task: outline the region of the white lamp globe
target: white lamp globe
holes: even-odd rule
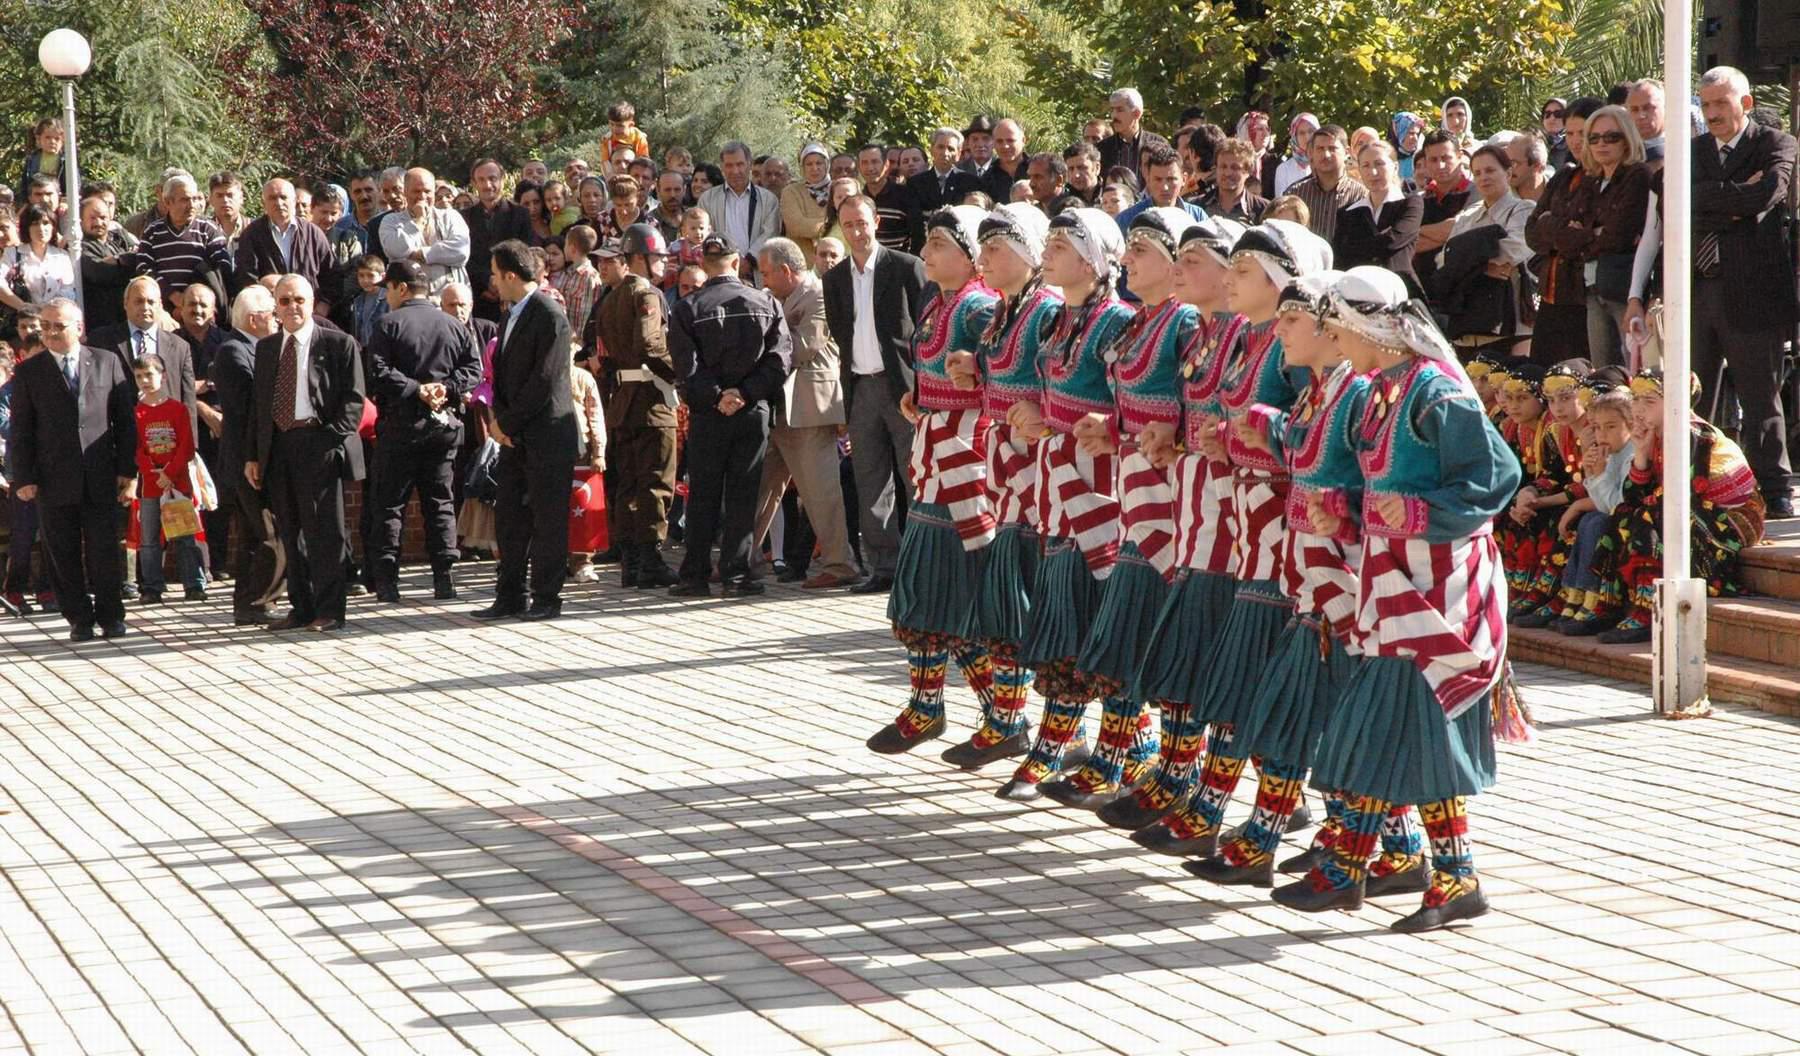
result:
[[[49,33],[41,40],[38,52],[40,64],[47,74],[56,78],[73,78],[82,76],[90,68],[92,55],[89,43],[79,32],[66,28],[58,28]]]

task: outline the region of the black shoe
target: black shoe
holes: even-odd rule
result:
[[[766,591],[766,586],[762,582],[748,579],[724,583],[720,591],[723,597],[749,597],[763,595]]]
[[[1097,791],[1087,791],[1075,785],[1067,778],[1058,778],[1044,782],[1040,790],[1041,794],[1064,806],[1077,809],[1096,810],[1124,796],[1128,797],[1133,793],[1130,786],[1111,786]]]
[[[1303,912],[1314,913],[1335,910],[1353,910],[1361,908],[1364,897],[1364,888],[1361,882],[1349,888],[1318,890],[1309,877],[1277,887],[1271,893],[1272,899],[1279,904]]]
[[[139,592],[139,600],[141,604],[148,605],[160,605],[163,601],[163,592],[159,590],[153,590],[145,589]]]
[[[1303,800],[1297,806],[1289,819],[1285,832],[1290,834],[1301,831],[1312,826],[1315,822],[1308,806]]]
[[[896,723],[890,723],[867,740],[866,747],[879,754],[903,754],[923,743],[941,737],[947,729],[946,719],[941,716],[929,723],[915,735],[909,738],[903,734]]]
[[[523,601],[503,601],[496,599],[490,606],[469,613],[473,618],[484,620],[495,620],[523,616],[528,609]]]
[[[249,609],[247,610],[235,610],[233,616],[233,622],[235,626],[263,626],[270,622],[270,616],[263,610]]]
[[[1099,820],[1110,827],[1134,832],[1155,824],[1176,807],[1174,801],[1162,808],[1149,808],[1142,806],[1134,795],[1117,799],[1096,811]]]
[[[1421,893],[1429,887],[1431,876],[1425,858],[1421,855],[1410,868],[1383,875],[1370,872],[1365,880],[1365,897],[1375,897],[1387,895]]]
[[[346,627],[346,622],[343,618],[321,617],[308,624],[306,630],[315,633],[331,633],[342,630]]]
[[[1330,858],[1330,851],[1322,848],[1310,848],[1305,851],[1281,861],[1277,867],[1278,872],[1288,875],[1305,875],[1324,864]]]
[[[871,575],[849,589],[851,594],[863,595],[887,592],[892,589],[893,581],[892,576],[878,575]]]
[[[637,589],[652,589],[672,586],[679,582],[678,578],[663,560],[658,543],[652,542],[638,545]]]
[[[1551,631],[1561,636],[1576,636],[1583,623],[1592,621],[1584,621],[1569,617],[1560,617],[1548,625]]]
[[[668,589],[668,595],[674,597],[699,597],[710,598],[712,594],[710,584],[704,581],[682,581],[675,584]]]
[[[534,603],[522,615],[522,619],[528,621],[540,621],[556,619],[560,617],[562,613],[561,601],[558,599],[545,602]]]
[[[126,623],[121,619],[114,619],[101,624],[100,634],[104,639],[114,639],[122,637],[128,633]]]
[[[1182,858],[1210,858],[1216,853],[1220,835],[1216,832],[1193,838],[1178,838],[1167,826],[1156,824],[1137,831],[1129,835],[1132,841],[1152,852]]]
[[[434,598],[438,600],[457,600],[458,594],[448,569],[433,572],[433,582]]]
[[[620,561],[620,587],[629,589],[636,588],[640,585],[639,565],[636,554],[628,550],[624,552]]]
[[[1547,627],[1558,620],[1557,614],[1546,606],[1540,608],[1513,621],[1513,626],[1525,629],[1538,629]]]
[[[1597,636],[1606,632],[1616,626],[1617,620],[1606,618],[1596,618],[1587,620],[1569,620],[1574,626],[1561,632],[1566,636],[1575,637]]]
[[[803,582],[809,577],[806,570],[790,565],[778,573],[775,580],[779,583],[787,584]]]
[[[208,601],[208,592],[203,588],[189,588],[184,591],[184,601],[191,603],[204,602]]]
[[[1791,493],[1786,491],[1773,494],[1765,493],[1765,520],[1780,520],[1791,519],[1796,516]]]
[[[272,632],[281,632],[304,629],[313,621],[309,618],[303,618],[290,612],[287,616],[268,624],[266,629]]]
[[[1478,887],[1439,906],[1424,906],[1390,925],[1391,930],[1401,933],[1416,933],[1438,929],[1458,920],[1471,919],[1487,913],[1490,907],[1482,889]]]
[[[377,584],[375,594],[377,601],[390,604],[398,604],[402,600],[397,583],[393,581],[385,581]]]
[[[128,581],[122,584],[120,592],[122,599],[127,601],[138,600],[140,597],[140,590],[135,582]]]
[[[1274,880],[1274,862],[1272,858],[1257,864],[1239,866],[1231,864],[1222,856],[1215,856],[1183,863],[1183,869],[1195,876],[1223,886],[1237,886],[1272,887]]]
[[[941,756],[942,760],[967,771],[974,771],[1000,760],[1022,756],[1028,753],[1032,742],[1029,730],[1002,739],[985,749],[977,749],[969,742],[964,742],[947,749]]]
[[[1597,635],[1597,641],[1602,644],[1639,644],[1648,643],[1651,638],[1651,626],[1647,625],[1619,626]]]
[[[94,640],[95,631],[92,625],[80,624],[71,626],[68,638],[69,642],[82,642]]]

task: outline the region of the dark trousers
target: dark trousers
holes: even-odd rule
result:
[[[39,537],[39,518],[37,501],[22,501],[9,492],[7,499],[10,533],[3,586],[0,593],[40,593],[49,588],[48,556],[39,568],[36,575],[32,575],[33,548]]]
[[[1748,321],[1730,308],[1726,285],[1722,279],[1696,277],[1693,283],[1692,350],[1691,368],[1703,386],[1698,411],[1716,423],[1728,406],[1715,388],[1721,362],[1725,364],[1725,376],[1742,410],[1739,443],[1764,494],[1786,494],[1790,471],[1780,390],[1785,331],[1780,329],[1747,329]]]
[[[72,627],[124,620],[124,605],[120,594],[124,573],[118,556],[122,538],[117,503],[90,503],[48,506],[38,503],[41,528],[61,613]]]
[[[860,522],[862,557],[872,575],[893,576],[903,531],[905,505],[911,500],[911,484],[905,470],[912,449],[913,427],[904,417],[884,375],[858,375],[854,381],[854,395],[848,405],[848,429],[859,506],[854,508]]]
[[[790,486],[783,497],[781,505],[784,522],[784,541],[782,557],[791,573],[804,573],[809,569],[817,538],[807,514],[800,504],[797,487]]]
[[[278,586],[285,571],[285,561],[272,516],[265,505],[263,494],[241,479],[233,483],[221,484],[219,512],[229,518],[239,541],[238,553],[233,572],[233,607],[235,613],[245,613],[264,605]]]
[[[676,441],[674,427],[621,426],[610,431],[607,456],[611,484],[608,496],[614,530],[613,543],[641,544],[661,542],[667,531],[669,510],[674,494],[676,466]]]
[[[287,558],[288,593],[294,618],[310,622],[317,619],[344,619],[346,608],[346,565],[348,553],[343,486],[344,455],[341,438],[328,430],[314,425],[276,433],[264,491]]]
[[[689,490],[685,555],[679,573],[683,582],[708,582],[712,570],[711,551],[715,538],[719,540],[721,581],[730,583],[748,580],[755,519],[769,429],[768,403],[758,401],[727,417],[712,408],[694,408],[687,441]]]
[[[457,559],[454,494],[454,461],[461,444],[461,427],[453,430],[439,429],[422,435],[402,434],[380,437],[376,450],[373,491],[376,523],[373,555],[365,558],[374,565],[377,577],[391,581],[398,575],[405,506],[410,494],[416,490],[426,534],[427,548],[434,569],[446,567]]]
[[[530,599],[535,605],[559,601],[569,554],[569,510],[578,437],[573,419],[561,427],[542,426],[540,437],[513,439],[512,446],[502,447],[494,471],[496,487],[496,540],[500,550],[496,586],[496,601],[513,606],[526,600],[528,562]]]
[[[1586,304],[1567,305],[1546,303],[1539,306],[1531,340],[1530,361],[1547,367],[1568,358],[1585,357],[1589,354],[1587,310]]]

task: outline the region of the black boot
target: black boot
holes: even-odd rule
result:
[[[456,589],[451,576],[450,565],[446,563],[433,567],[433,587],[435,600],[455,600],[458,596]]]
[[[636,545],[637,559],[637,584],[639,589],[652,589],[675,585],[678,581],[677,577],[665,563],[660,550],[660,546],[655,540]]]
[[[636,588],[642,585],[638,552],[635,547],[629,544],[622,544],[618,547],[620,571],[620,584],[622,588]]]

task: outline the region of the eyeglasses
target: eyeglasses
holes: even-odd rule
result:
[[[1563,119],[1566,115],[1566,111],[1562,109],[1554,109],[1552,108],[1543,110],[1541,117],[1545,119]]]
[[[291,295],[277,298],[278,305],[304,305],[308,303],[309,299],[303,296]]]
[[[1589,145],[1607,144],[1616,145],[1626,142],[1626,137],[1624,133],[1615,131],[1600,133],[1588,133],[1586,139]]]

